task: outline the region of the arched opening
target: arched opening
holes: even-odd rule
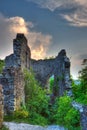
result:
[[[52,75],[49,77],[48,76],[46,87],[48,95],[54,94],[53,93],[54,81],[54,74]]]

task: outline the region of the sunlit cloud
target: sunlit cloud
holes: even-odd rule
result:
[[[28,38],[29,40],[29,45],[32,51],[31,52],[32,58],[37,59],[42,59],[47,56],[46,55],[46,54],[48,50],[51,43],[52,37],[53,36],[48,35],[44,35],[40,32],[36,33],[38,32],[29,32]]]
[[[15,39],[15,35],[18,33],[24,33],[28,40],[28,44],[31,49],[32,58],[40,59],[45,57],[46,55],[46,53],[49,47],[51,42],[52,36],[43,34],[40,32],[33,32],[32,33],[31,28],[35,27],[34,26],[32,22],[28,22],[23,19],[25,18],[20,17],[16,16],[18,17],[14,17],[8,18],[4,17],[1,13],[0,15],[0,26],[2,27],[2,31],[0,31],[0,45],[2,49],[2,54],[0,54],[1,57],[0,58],[2,58],[12,52],[12,41],[14,37]],[[9,47],[10,45],[10,47],[7,52],[8,45]],[[5,52],[3,55],[3,51]]]

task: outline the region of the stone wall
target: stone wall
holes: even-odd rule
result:
[[[5,67],[13,67],[18,68],[16,67],[21,67],[22,71],[24,68],[28,68],[29,69],[30,68],[30,64],[31,54],[30,49],[27,44],[27,40],[24,35],[25,34],[17,34],[16,39],[13,40],[13,54],[11,54],[11,55],[6,57],[5,60]]]
[[[64,50],[62,50],[58,55],[56,58],[52,59],[41,60],[35,61],[37,60],[31,60],[31,65],[33,69],[34,73],[35,71],[36,78],[40,83],[43,87],[45,87],[47,83],[49,78],[53,75],[54,75],[55,84],[54,87],[54,96],[62,96],[67,89],[69,93],[67,94],[71,94],[70,92],[71,88],[70,73],[70,61],[68,57],[66,55],[66,51]]]
[[[25,99],[24,88],[24,80],[22,71],[20,67],[16,68],[12,67],[8,68],[5,68],[3,71],[3,76],[1,80],[2,85],[3,85],[4,101],[4,112],[6,113],[10,113],[19,108],[20,108],[20,105],[24,104]]]
[[[2,127],[3,119],[3,89],[1,83],[0,85],[0,129]]]
[[[0,76],[0,82],[3,86],[4,100],[4,110],[5,114],[7,114],[11,113],[15,110],[19,109],[21,105],[25,103],[25,97],[24,88],[24,84],[23,69],[25,68],[29,69],[30,67],[30,59],[31,55],[30,53],[30,49],[27,44],[27,40],[24,35],[25,34],[17,34],[16,39],[13,40],[13,51],[14,53],[9,56],[8,55],[5,59],[5,68],[3,70],[2,76]]]

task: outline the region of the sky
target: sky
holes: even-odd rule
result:
[[[67,55],[70,59],[71,63],[71,74],[75,80],[78,76],[78,71],[81,70],[82,64],[81,66],[82,60],[87,58],[87,0],[35,0],[0,0],[0,59],[4,59],[5,57],[13,52],[13,40],[16,36],[17,33],[24,33],[28,40],[28,44],[31,50],[31,54],[32,58],[37,59],[43,59],[47,57],[56,56],[57,56],[61,49],[66,49]]]

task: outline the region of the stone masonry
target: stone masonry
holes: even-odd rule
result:
[[[37,61],[33,59],[31,59],[31,53],[30,49],[27,44],[27,40],[24,35],[25,34],[17,34],[16,39],[13,40],[13,54],[10,55],[5,58],[5,67],[3,70],[2,76],[0,78],[0,82],[3,86],[4,100],[4,109],[5,113],[10,113],[14,111],[15,110],[20,108],[20,105],[24,104],[25,100],[24,86],[23,69],[26,68],[29,70],[31,66],[32,67],[37,79],[42,86],[45,87],[47,83],[50,76],[54,75],[55,82],[53,94],[55,98],[57,96],[62,96],[67,89],[69,95],[71,94],[71,90],[70,71],[70,61],[68,57],[66,56],[66,52],[65,50],[61,50],[57,57],[53,59],[43,60],[39,60]]]
[[[3,117],[3,89],[1,83],[0,85],[0,129],[2,127]]]
[[[66,56],[66,52],[65,50],[61,50],[57,57],[53,59],[40,60],[36,61],[37,60],[31,60],[31,66],[32,66],[34,73],[35,71],[36,78],[43,87],[45,87],[47,83],[49,78],[53,75],[54,75],[55,84],[54,87],[54,96],[62,96],[67,89],[69,96],[71,93],[71,88],[70,73],[70,61],[68,57]]]
[[[3,70],[2,76],[0,78],[0,82],[3,86],[4,100],[4,110],[5,114],[11,113],[15,110],[19,109],[22,104],[24,104],[25,100],[24,88],[24,84],[23,69],[25,68],[29,69],[30,67],[30,59],[31,53],[30,55],[30,50],[27,44],[27,40],[23,34],[17,34],[16,40],[15,38],[13,41],[13,49],[14,53],[9,56],[8,55],[5,59],[5,68]]]

